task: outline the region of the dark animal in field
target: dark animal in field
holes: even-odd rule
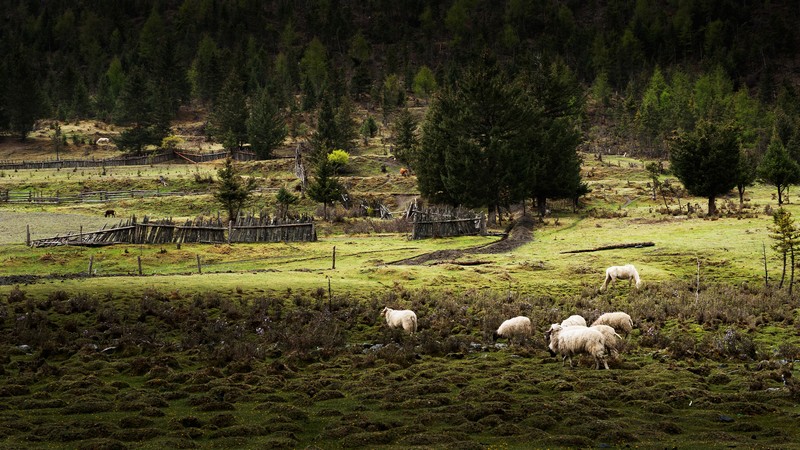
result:
[[[116,215],[115,210],[111,209],[107,210],[106,209],[104,216],[107,217],[116,217]]]
[[[408,169],[406,168],[401,168],[400,171],[400,175],[404,177],[408,177],[410,174]]]

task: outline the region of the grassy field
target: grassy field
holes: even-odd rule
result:
[[[412,241],[376,219],[351,218],[342,210],[332,223],[317,221],[319,240],[313,243],[28,248],[24,244],[27,224],[33,239],[112,225],[100,213],[110,206],[124,216],[183,217],[217,213],[210,194],[103,204],[0,206],[0,245],[0,434],[4,448],[419,448],[792,448],[799,440],[800,390],[793,364],[800,356],[797,299],[776,288],[781,266],[769,239],[773,187],[750,187],[744,209],[738,212],[738,198],[720,199],[721,217],[705,218],[705,199],[681,198],[685,213],[679,215],[677,201],[651,200],[642,161],[611,155],[600,162],[587,155],[583,172],[592,190],[576,213],[569,205],[554,203],[552,215],[536,223],[531,240],[504,252],[486,252],[499,235]],[[595,371],[587,358],[571,369],[547,354],[542,334],[550,324],[577,312],[591,320],[605,310],[629,311],[637,327],[607,371]],[[214,174],[214,164],[191,166],[172,165],[85,171],[33,171],[1,174],[0,189],[78,191],[87,186],[141,187],[162,177],[184,190],[210,189],[204,179]],[[361,152],[346,181],[355,195],[375,195],[397,209],[417,192],[412,180],[379,170],[386,161],[378,146]],[[294,183],[285,160],[243,164],[242,170],[266,190]],[[520,314],[530,317],[537,332],[523,345],[492,342],[491,333],[503,319]],[[413,308],[420,318],[420,332],[411,337],[386,328],[378,314],[384,306]],[[599,292],[605,266],[635,263],[645,283],[640,291],[621,283]],[[637,242],[652,242],[654,246],[578,253],[564,252]],[[275,204],[267,190],[253,207],[268,210]],[[297,210],[313,213],[317,206],[305,199]],[[701,212],[685,215],[686,203],[701,205]],[[764,254],[772,286],[764,287]],[[501,233],[508,221],[491,231]]]

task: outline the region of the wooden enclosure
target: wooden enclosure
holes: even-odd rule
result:
[[[283,221],[265,216],[260,217],[246,216],[226,225],[220,218],[199,218],[179,224],[170,219],[152,221],[146,216],[138,223],[135,217],[122,221],[116,226],[91,232],[69,233],[63,236],[34,240],[27,243],[32,247],[43,247],[65,245],[99,246],[115,244],[158,244],[203,243],[219,244],[225,243],[290,242],[311,242],[317,240],[315,225],[309,217],[296,220]]]

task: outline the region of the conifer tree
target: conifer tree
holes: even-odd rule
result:
[[[733,124],[719,124],[706,120],[700,120],[693,131],[680,133],[671,144],[670,161],[673,172],[684,185],[690,194],[708,198],[708,213],[712,215],[716,214],[715,200],[717,196],[727,193],[737,184],[736,177],[731,175],[736,173],[740,162],[740,150],[739,145],[738,130]]]
[[[211,134],[227,149],[240,148],[247,139],[247,127],[246,123],[248,115],[243,83],[235,69],[232,69],[223,86],[216,98],[210,120]]]
[[[789,292],[791,295],[794,278],[795,256],[795,251],[800,243],[800,229],[797,228],[790,212],[781,207],[773,215],[773,225],[768,228],[771,230],[770,237],[775,241],[771,247],[782,256],[782,274],[779,286],[782,288],[785,280],[787,261],[787,256],[789,257],[791,270],[789,288]]]
[[[160,113],[162,109],[157,106],[156,100],[161,98],[157,91],[153,91],[154,87],[146,81],[144,74],[141,69],[135,67],[125,79],[125,83],[120,98],[120,103],[117,112],[117,123],[128,124],[130,128],[122,132],[115,142],[120,149],[139,154],[149,145],[158,145],[168,133],[168,123],[164,124],[164,115]]]
[[[343,188],[334,173],[334,168],[332,163],[325,157],[318,161],[313,179],[309,184],[307,190],[308,197],[313,200],[323,204],[323,218],[328,221],[328,204],[332,205],[335,201],[339,200],[343,191]]]
[[[783,204],[784,195],[790,185],[796,184],[800,182],[800,166],[795,160],[791,158],[788,152],[782,143],[776,131],[774,131],[770,143],[764,156],[757,169],[758,177],[766,183],[773,185],[777,188],[777,196],[779,206]]]
[[[397,116],[393,125],[393,134],[395,146],[394,149],[394,154],[397,160],[405,164],[410,165],[415,151],[418,145],[418,138],[416,133],[418,125],[408,109],[404,108]]]
[[[235,221],[243,207],[247,204],[253,190],[256,186],[256,180],[253,178],[244,179],[237,171],[233,164],[232,159],[227,158],[224,166],[217,171],[219,182],[217,189],[214,193],[214,197],[223,207],[227,211],[229,221]]]
[[[250,114],[246,123],[249,143],[252,149],[260,159],[269,159],[275,148],[282,144],[287,135],[287,130],[285,118],[276,105],[267,89],[262,89],[256,95],[251,107]]]
[[[292,193],[284,187],[281,187],[276,194],[276,201],[279,207],[279,215],[282,219],[286,219],[288,215],[289,207],[294,204],[298,202],[298,197]]]

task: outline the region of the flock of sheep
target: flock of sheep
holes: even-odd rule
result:
[[[605,369],[609,369],[606,357],[617,355],[624,338],[627,339],[633,328],[632,318],[625,312],[618,311],[601,314],[589,327],[581,315],[572,315],[558,324],[552,324],[545,334],[548,350],[552,356],[560,355],[564,364],[568,358],[571,368],[573,365],[572,356],[584,354],[594,357],[596,369],[600,369],[601,362]],[[503,322],[494,333],[494,338],[503,337],[511,340],[524,340],[533,336],[533,328],[530,318],[523,316],[517,316]],[[381,313],[390,329],[401,328],[408,333],[415,333],[417,329],[417,316],[413,310],[396,310],[386,307]],[[640,276],[633,265],[609,267],[606,271],[606,278],[601,289],[606,289],[608,285],[618,279],[623,279],[635,282],[637,288],[641,286]]]

